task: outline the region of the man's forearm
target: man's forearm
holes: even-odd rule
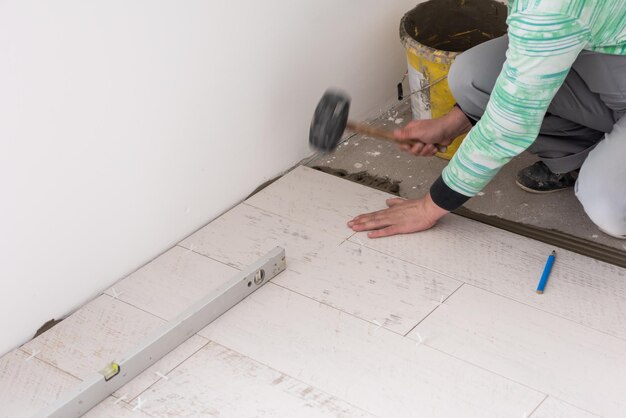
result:
[[[460,135],[467,133],[471,130],[472,126],[471,122],[468,118],[458,106],[454,106],[452,110],[442,117],[446,120],[444,126],[445,132],[445,136],[450,139],[453,139]]]

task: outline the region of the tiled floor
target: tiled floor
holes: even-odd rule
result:
[[[344,225],[351,216],[383,207],[386,194],[301,166],[120,282],[45,334],[0,359],[0,417],[31,416],[85,376],[98,369],[193,302],[277,245],[285,247],[289,268],[89,412],[88,417],[256,416],[507,417],[626,417],[626,270],[561,250],[545,294],[537,295],[534,290],[550,246],[452,215],[444,219],[435,229],[419,234],[370,241],[364,234],[354,234]]]

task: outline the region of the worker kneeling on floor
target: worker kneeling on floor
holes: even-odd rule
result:
[[[395,132],[397,139],[408,141],[400,147],[414,155],[431,156],[437,152],[436,144],[449,145],[457,135],[468,133],[462,145],[424,198],[414,200],[388,199],[388,209],[355,217],[347,224],[355,231],[371,230],[367,236],[374,238],[429,229],[444,215],[459,207],[482,190],[507,162],[527,149],[541,160],[517,173],[516,184],[530,193],[552,193],[572,187],[590,219],[604,232],[618,238],[626,237],[626,2],[619,0],[588,2],[583,0],[559,1],[538,0],[531,3],[510,1],[508,16],[508,35],[483,43],[459,55],[450,69],[448,83],[457,104],[448,114],[438,119],[412,121],[406,127]]]

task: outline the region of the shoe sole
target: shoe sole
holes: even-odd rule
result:
[[[558,189],[541,191],[539,190],[529,188],[520,183],[516,180],[515,182],[518,187],[527,192],[535,194],[548,194],[563,191],[568,189],[572,187],[567,187]]]

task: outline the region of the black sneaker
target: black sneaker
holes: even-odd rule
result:
[[[578,170],[562,174],[553,173],[541,160],[532,165],[520,170],[517,175],[516,183],[519,187],[528,192],[541,194],[554,192],[573,187],[578,176]]]

